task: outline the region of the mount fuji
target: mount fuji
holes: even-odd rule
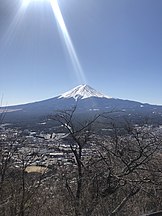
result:
[[[155,122],[162,124],[162,106],[146,104],[134,101],[119,99],[108,96],[101,93],[97,91],[91,87],[87,85],[79,85],[71,90],[52,98],[46,100],[20,105],[13,106],[9,106],[5,108],[6,112],[4,122],[30,122],[34,121],[39,122],[43,118],[47,117],[50,114],[55,114],[59,110],[67,110],[71,109],[76,106],[76,113],[84,116],[95,115],[96,113],[111,112],[113,111],[113,117],[119,118],[124,117],[131,117],[135,119],[141,119],[145,117],[152,119]],[[0,107],[0,113],[4,113],[4,107]]]
[[[59,98],[73,98],[77,101],[79,99],[83,99],[92,97],[105,98],[112,98],[110,97],[105,95],[97,91],[88,85],[80,85],[76,87],[67,92],[66,92],[59,96]]]

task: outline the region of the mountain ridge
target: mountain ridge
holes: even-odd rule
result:
[[[85,116],[90,115],[94,115],[97,113],[111,112],[115,110],[116,116],[120,117],[123,116],[136,116],[141,117],[148,116],[152,118],[157,118],[162,119],[162,106],[148,104],[135,101],[119,99],[110,97],[99,92],[87,85],[79,85],[71,90],[52,98],[44,100],[31,103],[23,104],[12,106],[7,106],[6,111],[5,122],[16,121],[25,121],[34,119],[38,119],[35,121],[39,121],[40,118],[56,113],[59,110],[67,110],[71,109],[76,106],[77,106],[76,112],[81,114]],[[0,106],[0,113],[2,113],[5,108]]]

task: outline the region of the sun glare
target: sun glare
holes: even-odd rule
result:
[[[57,0],[50,0],[51,6],[55,17],[58,24],[59,30],[62,30],[59,32],[61,32],[64,39],[64,42],[66,46],[68,52],[72,63],[77,77],[79,82],[86,83],[85,73],[84,75],[84,73],[78,57],[75,49],[68,31],[62,15],[59,5]]]
[[[51,0],[22,0],[22,3],[23,7],[27,7],[31,2],[40,2],[38,3],[42,2],[46,2]]]
[[[26,8],[32,0],[23,0],[22,6]]]
[[[22,0],[22,7],[24,10],[25,11],[28,7],[30,3],[36,2],[43,3],[48,2],[52,5],[51,6],[53,13],[58,25],[59,31],[60,32],[65,44],[70,58],[73,66],[74,70],[79,82],[86,83],[86,81],[84,73],[82,68],[78,57],[75,49],[68,31],[61,12],[58,2],[58,0]]]

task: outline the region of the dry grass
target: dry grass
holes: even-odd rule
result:
[[[36,166],[32,165],[34,166],[27,166],[25,170],[27,173],[38,173],[43,174],[49,170],[47,169],[49,168],[40,166]]]

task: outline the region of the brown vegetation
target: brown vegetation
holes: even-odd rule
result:
[[[0,159],[0,215],[5,216],[38,216],[50,216],[54,215],[61,216],[129,216],[127,215],[137,216],[147,212],[156,211],[162,209],[161,202],[162,200],[161,195],[162,172],[161,167],[162,163],[161,144],[161,137],[152,128],[142,127],[136,127],[128,125],[124,127],[125,133],[112,124],[112,136],[102,135],[98,135],[92,132],[99,117],[98,115],[91,121],[84,124],[76,121],[73,111],[60,112],[57,116],[51,116],[52,119],[62,124],[69,134],[68,139],[75,163],[68,165],[56,165],[50,168],[47,173],[42,172],[34,173],[26,172],[28,168],[29,164],[24,155],[20,155],[21,161],[21,167],[15,168],[12,163],[12,157],[15,151],[12,145],[15,140],[7,140],[7,152],[3,140],[1,140]],[[86,149],[93,148],[92,154],[85,158],[82,152]],[[23,138],[15,141],[23,142]]]

